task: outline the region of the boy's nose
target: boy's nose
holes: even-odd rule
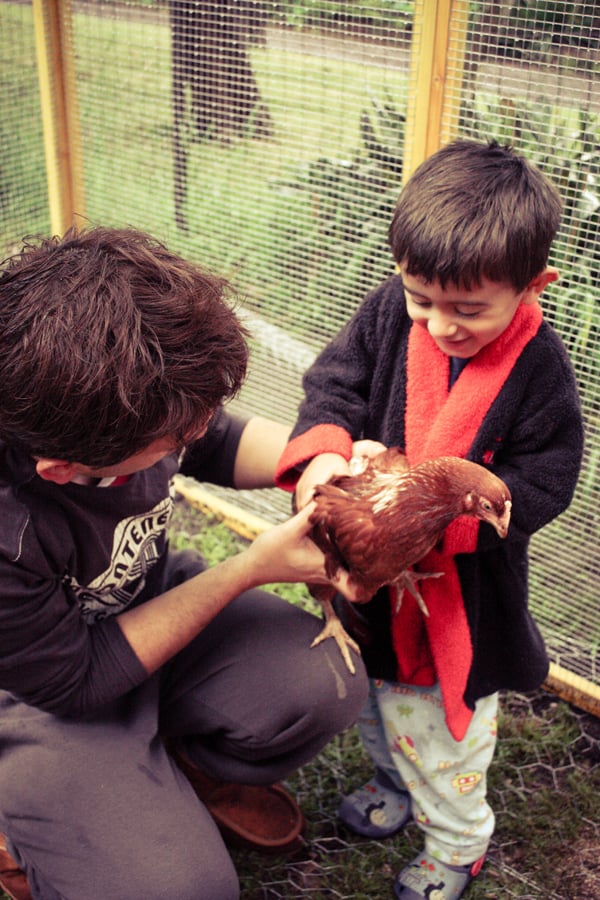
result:
[[[442,314],[434,313],[429,317],[428,324],[428,330],[431,336],[435,338],[445,338],[452,337],[458,330],[457,325],[449,318]]]

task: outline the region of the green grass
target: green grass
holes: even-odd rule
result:
[[[227,147],[216,142],[190,145],[189,235],[178,233],[174,224],[172,197],[171,93],[169,28],[165,17],[129,21],[76,13],[74,23],[78,94],[85,165],[86,202],[89,219],[107,224],[133,224],[169,240],[171,245],[232,273],[254,260],[266,243],[274,206],[287,206],[286,198],[271,190],[275,182],[289,179],[290,171],[320,156],[349,156],[357,145],[360,112],[373,90],[387,86],[402,105],[406,101],[407,73],[273,49],[253,48],[252,67],[276,125],[273,141],[243,141]],[[18,48],[3,59],[3,80],[12,89],[16,83],[25,83],[29,98],[38,97],[31,13],[17,4],[3,3],[0,7],[0,28],[5,42],[9,35]],[[40,121],[20,116],[18,140],[42,150]],[[244,279],[260,285],[263,279],[252,267]],[[232,247],[231,233],[239,236]]]
[[[25,234],[49,231],[47,188],[38,79],[35,63],[32,19],[30,10],[23,6],[1,3],[0,8],[0,95],[3,99],[0,120],[0,258],[9,253]]]
[[[190,144],[188,234],[176,230],[173,216],[169,41],[165,20],[129,21],[75,14],[75,30],[88,214],[92,222],[131,224],[152,231],[176,249],[238,279],[257,308],[274,310],[277,323],[294,327],[296,312],[287,308],[300,283],[319,286],[323,271],[332,266],[341,284],[346,274],[338,261],[305,253],[310,241],[317,240],[314,197],[293,187],[309,164],[319,158],[350,159],[357,148],[359,115],[372,94],[386,87],[403,109],[408,83],[403,72],[271,49],[253,48],[253,68],[276,125],[272,141]],[[598,732],[594,721],[541,694],[535,700],[505,697],[497,757],[490,776],[492,802],[499,815],[491,862],[469,892],[468,899],[537,896],[587,900],[600,894],[597,881],[588,888],[577,860],[591,872],[597,863],[599,807]],[[388,897],[393,874],[420,846],[416,829],[384,846],[338,834],[334,813],[340,792],[363,780],[369,769],[354,732],[348,732],[292,780],[311,822],[307,856],[291,866],[283,861],[266,863],[250,854],[236,856],[247,900],[265,896],[261,885],[274,883],[271,896],[300,897],[306,885],[314,897],[337,895],[373,899]],[[31,10],[26,4],[0,3],[0,29],[3,57],[0,79],[7,102],[0,123],[0,251],[9,252],[20,235],[48,230],[46,185]],[[537,607],[563,637],[585,638],[596,654],[600,639],[594,576],[577,562],[597,556],[597,452],[592,446],[583,492],[571,515],[554,525],[541,549],[541,565],[531,571]],[[580,354],[582,367],[597,354],[598,306],[575,285],[558,312],[560,326],[573,335],[569,349]],[[241,545],[223,526],[206,526],[196,516],[174,535],[175,544],[199,546],[214,563]],[[579,128],[574,110],[540,110],[543,131],[556,137],[557,156],[569,160],[567,136]],[[572,572],[563,572],[556,548],[572,546],[572,531],[589,550],[572,558]],[[314,603],[302,586],[273,586],[285,599],[315,611]],[[499,114],[490,97],[480,97],[476,112],[494,127]],[[567,577],[576,604],[558,603]],[[575,329],[570,320],[573,309],[580,311]],[[325,327],[337,329],[333,316]]]

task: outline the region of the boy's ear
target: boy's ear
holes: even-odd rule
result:
[[[559,277],[559,270],[552,266],[548,266],[543,271],[533,278],[525,290],[523,297],[522,302],[526,304],[531,304],[537,301],[543,291],[549,283],[556,281]]]
[[[36,462],[36,473],[43,479],[61,485],[70,482],[77,473],[75,464],[60,460],[40,458]]]

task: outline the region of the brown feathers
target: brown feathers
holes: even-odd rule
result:
[[[413,573],[408,570],[423,558],[440,541],[447,526],[460,515],[469,515],[491,524],[502,538],[506,537],[510,518],[511,494],[503,481],[481,465],[456,457],[440,457],[409,468],[405,455],[397,448],[391,448],[371,460],[366,460],[358,474],[335,477],[328,484],[316,486],[314,493],[316,508],[311,518],[313,525],[311,536],[326,556],[327,573],[331,577],[341,568],[346,569],[359,589],[358,602],[368,601],[382,586],[394,584],[409,589],[427,612],[415,582],[424,577],[432,577],[437,573]],[[335,591],[327,587],[308,586],[318,600],[331,599]]]

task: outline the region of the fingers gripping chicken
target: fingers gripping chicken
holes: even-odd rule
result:
[[[428,612],[417,586],[418,580],[443,574],[411,571],[410,567],[416,564],[440,541],[447,526],[458,516],[469,515],[491,524],[501,538],[506,537],[510,520],[511,496],[504,482],[481,465],[456,457],[440,457],[409,468],[405,455],[397,448],[391,448],[373,459],[364,461],[362,470],[355,474],[336,477],[326,484],[317,486],[314,493],[316,508],[311,518],[313,525],[311,537],[325,554],[328,577],[333,577],[341,567],[347,570],[358,589],[357,602],[367,602],[383,585],[396,585],[399,604],[405,587],[415,597],[424,614]],[[336,591],[328,586],[309,585],[310,592],[323,604],[326,622],[324,629],[313,642],[313,646],[330,637],[334,637],[351,672],[355,670],[348,647],[359,653],[358,647],[345,631],[336,615],[331,602]]]

